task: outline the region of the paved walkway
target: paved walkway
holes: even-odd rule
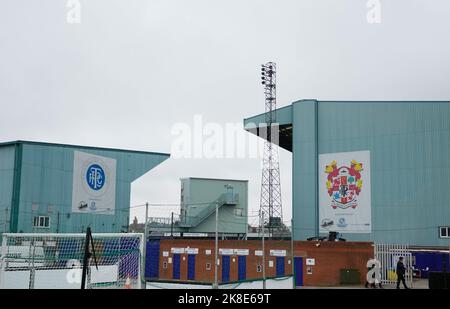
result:
[[[364,285],[343,285],[345,286],[325,287],[316,287],[310,286],[304,287],[300,287],[297,289],[366,289]],[[420,279],[418,280],[414,280],[411,288],[414,289],[428,289],[428,280],[426,279]],[[389,284],[387,285],[383,285],[383,289],[396,289],[396,284]],[[403,285],[401,285],[401,289],[403,289]]]

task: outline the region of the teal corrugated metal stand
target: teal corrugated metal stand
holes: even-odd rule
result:
[[[10,145],[8,146],[0,147],[0,233],[9,231],[9,227],[11,212],[11,205],[13,193],[14,172],[15,152],[15,145]]]
[[[296,239],[304,239],[318,235],[318,166],[317,159],[320,154],[369,150],[371,158],[371,190],[372,234],[357,234],[349,233],[342,236],[348,240],[374,241],[380,243],[400,243],[425,246],[449,246],[450,238],[439,238],[439,226],[450,226],[450,102],[366,102],[301,100],[288,107],[292,125],[289,141],[280,144],[282,148],[292,149],[293,205],[294,233]],[[245,126],[249,128],[251,122],[257,122],[262,116],[255,116],[244,121]],[[289,119],[285,114],[282,119]]]
[[[15,232],[57,232],[62,233],[83,232],[89,224],[95,232],[117,232],[128,231],[131,183],[135,180],[168,158],[169,154],[102,148],[53,144],[22,141],[13,142],[0,144],[0,214],[1,222],[6,222],[2,231]],[[72,213],[72,193],[74,158],[74,151],[80,151],[117,160],[116,173],[116,184],[115,215]],[[50,216],[50,228],[34,228],[32,223],[35,216]],[[5,217],[8,211],[9,218]]]

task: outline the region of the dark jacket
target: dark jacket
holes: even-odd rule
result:
[[[398,260],[397,265],[396,271],[397,275],[402,276],[404,276],[405,272],[405,270],[406,270],[404,265],[403,262],[399,261]]]

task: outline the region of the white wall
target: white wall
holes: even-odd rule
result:
[[[213,287],[210,285],[187,284],[169,283],[151,282],[147,282],[146,289],[210,289]],[[278,279],[272,279],[266,280],[266,289],[293,289],[293,284],[292,277],[286,277]],[[262,289],[263,285],[262,281],[248,281],[250,282],[237,283],[222,285],[219,286],[220,289]]]
[[[36,270],[35,272],[34,289],[80,289],[82,272],[81,269],[55,269],[51,270]],[[30,280],[30,270],[19,270],[17,271],[5,271],[4,276],[4,281],[2,284],[1,288],[6,289],[28,289]],[[91,267],[91,283],[113,282],[117,282],[118,272],[118,268],[115,264],[110,266],[99,266],[98,272],[95,267]]]

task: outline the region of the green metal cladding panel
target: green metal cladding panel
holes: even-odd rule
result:
[[[54,232],[67,233],[84,231],[89,224],[95,232],[120,232],[127,229],[129,220],[129,213],[131,182],[168,158],[166,154],[153,154],[127,151],[99,149],[67,146],[57,146],[34,143],[24,143],[22,148],[20,187],[20,200],[18,204],[18,215],[14,219],[17,225],[16,232]],[[74,150],[111,158],[117,159],[116,184],[116,203],[114,215],[72,213],[72,194]],[[51,225],[50,229],[32,229],[32,218],[38,215],[50,215]]]
[[[15,155],[15,145],[10,145],[12,146],[0,147],[0,233],[9,232],[9,224],[11,213],[11,205],[13,190],[14,167]]]
[[[239,194],[239,201],[238,205],[224,205],[219,210],[219,232],[230,233],[247,233],[248,195],[248,182],[239,180],[206,179],[202,178],[186,178],[182,180],[185,190],[189,191],[184,193],[188,198],[187,203],[192,204],[200,203],[197,205],[188,206],[189,210],[188,217],[194,217],[201,211],[203,207],[207,207],[211,204],[200,204],[203,203],[217,200],[221,195],[227,192],[226,185],[233,186],[233,193]],[[208,232],[212,233],[215,232],[215,215],[213,214],[198,226],[189,229],[189,232],[199,232],[204,233]],[[235,208],[242,208],[242,216],[235,215]]]
[[[293,199],[294,237],[297,239],[305,239],[315,235],[317,227],[315,223],[317,220],[316,203],[316,187],[317,183],[316,162],[316,132],[315,111],[316,105],[314,101],[305,101],[300,104],[293,104],[293,130],[292,134],[293,144],[293,160],[292,164],[293,172],[292,176],[293,190],[292,189]]]
[[[344,238],[351,240],[368,240],[386,243],[407,243],[413,245],[426,245],[449,246],[450,240],[438,238],[438,226],[450,226],[450,140],[450,102],[348,102],[314,101],[298,101],[293,105],[293,212],[296,229],[294,238],[301,239],[316,235],[317,229],[317,163],[315,154],[369,150],[371,154],[372,234],[345,234]]]

